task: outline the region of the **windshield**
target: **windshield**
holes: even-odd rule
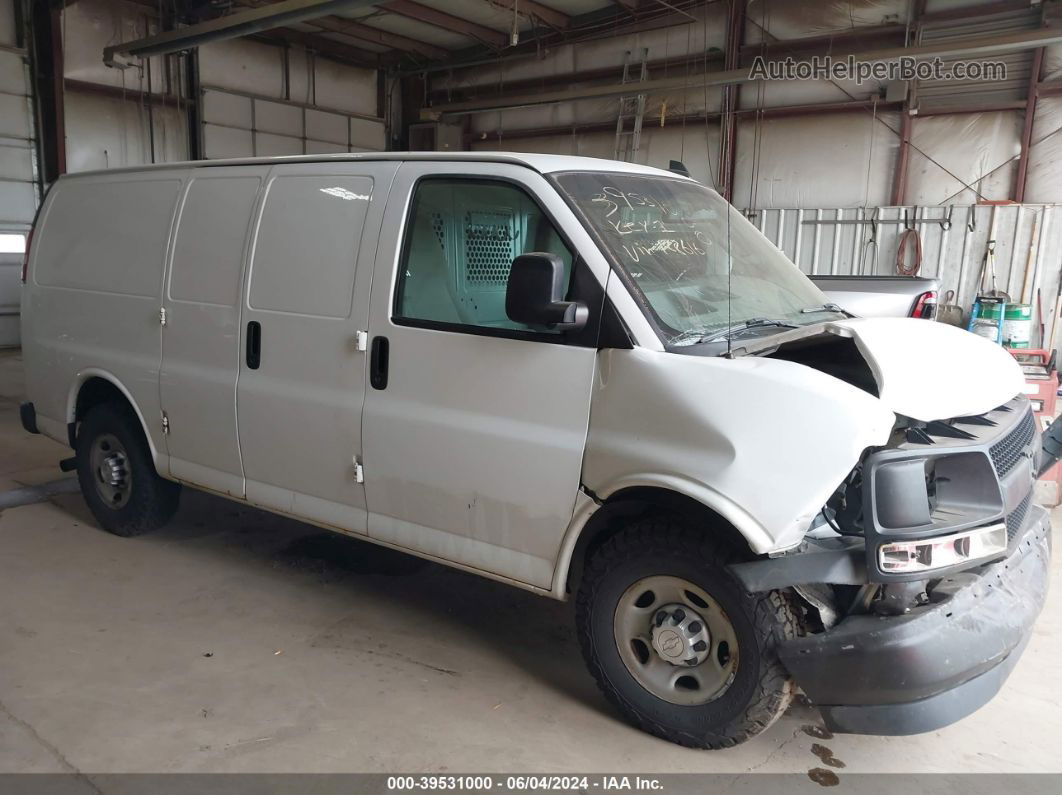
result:
[[[836,318],[842,313],[831,309],[827,298],[794,264],[721,196],[698,183],[661,177],[595,172],[576,172],[557,175],[558,182],[603,241],[616,262],[625,269],[650,308],[668,345],[687,345],[732,334],[745,327],[768,333]]]

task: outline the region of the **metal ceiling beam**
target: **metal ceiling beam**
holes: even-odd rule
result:
[[[441,60],[450,56],[450,51],[419,40],[382,30],[345,17],[337,16],[326,16],[305,21],[306,23],[325,31],[339,33],[361,41],[419,55],[434,60]],[[238,5],[251,8],[261,8],[270,4],[270,0],[234,0]]]
[[[604,121],[581,124],[544,127],[503,129],[465,134],[465,140],[470,143],[485,141],[502,141],[506,140],[615,132],[615,121]],[[764,119],[775,119],[808,116],[852,113],[872,110],[876,104],[868,100],[856,100],[831,103],[821,103],[773,107],[762,109],[737,109],[734,114],[742,118],[756,116]],[[684,115],[670,115],[664,118],[664,126],[680,126],[686,124],[703,124],[707,121],[714,122],[719,121],[721,114],[718,110]],[[899,109],[900,103],[877,102],[877,112]],[[659,116],[646,118],[647,123],[652,120],[654,127],[659,123]]]
[[[329,16],[308,21],[308,24],[325,31],[342,34],[359,40],[422,56],[434,60],[442,60],[450,56],[450,51],[438,46],[340,17]]]
[[[298,30],[286,28],[279,28],[250,34],[249,38],[271,43],[294,44],[331,59],[357,66],[375,69],[386,65],[380,54],[355,48],[348,44]]]
[[[854,56],[856,62],[888,61],[907,56],[922,60],[934,57],[979,56],[1031,49],[1062,42],[1062,29],[1038,29],[1036,30],[972,38],[959,41],[944,41],[910,47],[896,47],[865,52]],[[551,91],[497,98],[486,98],[461,102],[443,103],[422,110],[422,117],[431,121],[447,114],[457,115],[586,99],[620,96],[629,91],[629,86],[613,84],[558,91]],[[648,95],[706,86],[722,86],[752,81],[747,67],[694,75],[650,80],[639,84],[639,91]]]
[[[411,19],[432,25],[436,27],[476,39],[486,44],[499,48],[507,46],[509,40],[506,34],[493,29],[409,0],[388,0],[390,1],[373,3],[383,10]]]
[[[484,96],[501,97],[508,94],[607,80],[619,80],[622,73],[622,64],[530,78],[486,82],[467,86],[432,88],[432,98],[441,102],[466,100]],[[836,56],[849,53],[869,42],[869,35],[862,31],[840,32],[830,37],[811,37],[812,45],[808,44],[809,39],[781,39],[765,44],[746,44],[741,46],[741,65],[751,64],[755,55],[774,56],[825,54]],[[707,65],[712,65],[725,59],[722,51],[717,50],[648,61],[649,73],[678,73],[694,75],[703,73]],[[902,25],[875,26],[873,36],[876,43],[900,46],[905,39],[906,26]],[[497,66],[499,61],[493,58],[488,65]],[[470,67],[455,65],[449,69],[465,69]]]
[[[493,5],[498,5],[510,10],[514,10],[522,16],[529,17],[534,17],[550,27],[563,30],[569,27],[571,19],[568,15],[533,0],[488,0]]]
[[[334,12],[377,5],[377,0],[283,0],[281,2],[228,15],[189,26],[159,33],[155,35],[106,47],[104,51],[104,62],[112,66],[116,56],[125,55],[139,57],[177,52],[212,42],[226,40],[274,29],[289,24],[328,15]]]

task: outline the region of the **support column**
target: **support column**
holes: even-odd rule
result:
[[[62,31],[62,8],[45,2],[30,3],[31,9],[32,41],[31,53],[35,84],[41,176],[44,183],[49,184],[66,172],[66,157],[64,111],[64,85]]]
[[[737,110],[740,88],[739,84],[728,84],[723,87],[720,122],[720,147],[718,188],[725,199],[731,202],[733,195],[734,171],[736,158]],[[724,70],[737,69],[740,65],[740,53],[744,37],[745,19],[745,4],[739,0],[730,0],[728,11],[726,37],[724,48]]]
[[[910,152],[910,141],[913,119],[910,110],[909,101],[905,101],[902,115],[900,137],[900,147],[898,153],[890,204],[896,206],[904,205]]]
[[[1028,169],[1038,95],[1038,88],[1044,55],[1044,48],[1038,48],[1034,51],[1027,90],[1027,95],[1021,141],[1021,148],[1012,196],[1014,201],[1018,203],[1023,202],[1027,183]]]

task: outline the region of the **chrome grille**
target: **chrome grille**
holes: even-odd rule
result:
[[[1029,409],[1024,417],[1009,434],[990,448],[990,455],[999,477],[1004,477],[1020,460],[1025,449],[1031,442],[1035,434],[1035,421],[1032,413]]]

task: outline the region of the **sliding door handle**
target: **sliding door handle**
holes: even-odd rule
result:
[[[387,337],[375,336],[372,342],[370,357],[370,383],[376,390],[382,390],[386,388],[388,383],[389,355],[389,343]]]
[[[247,326],[246,341],[246,364],[249,369],[258,369],[261,362],[261,324],[257,321],[250,321]]]

